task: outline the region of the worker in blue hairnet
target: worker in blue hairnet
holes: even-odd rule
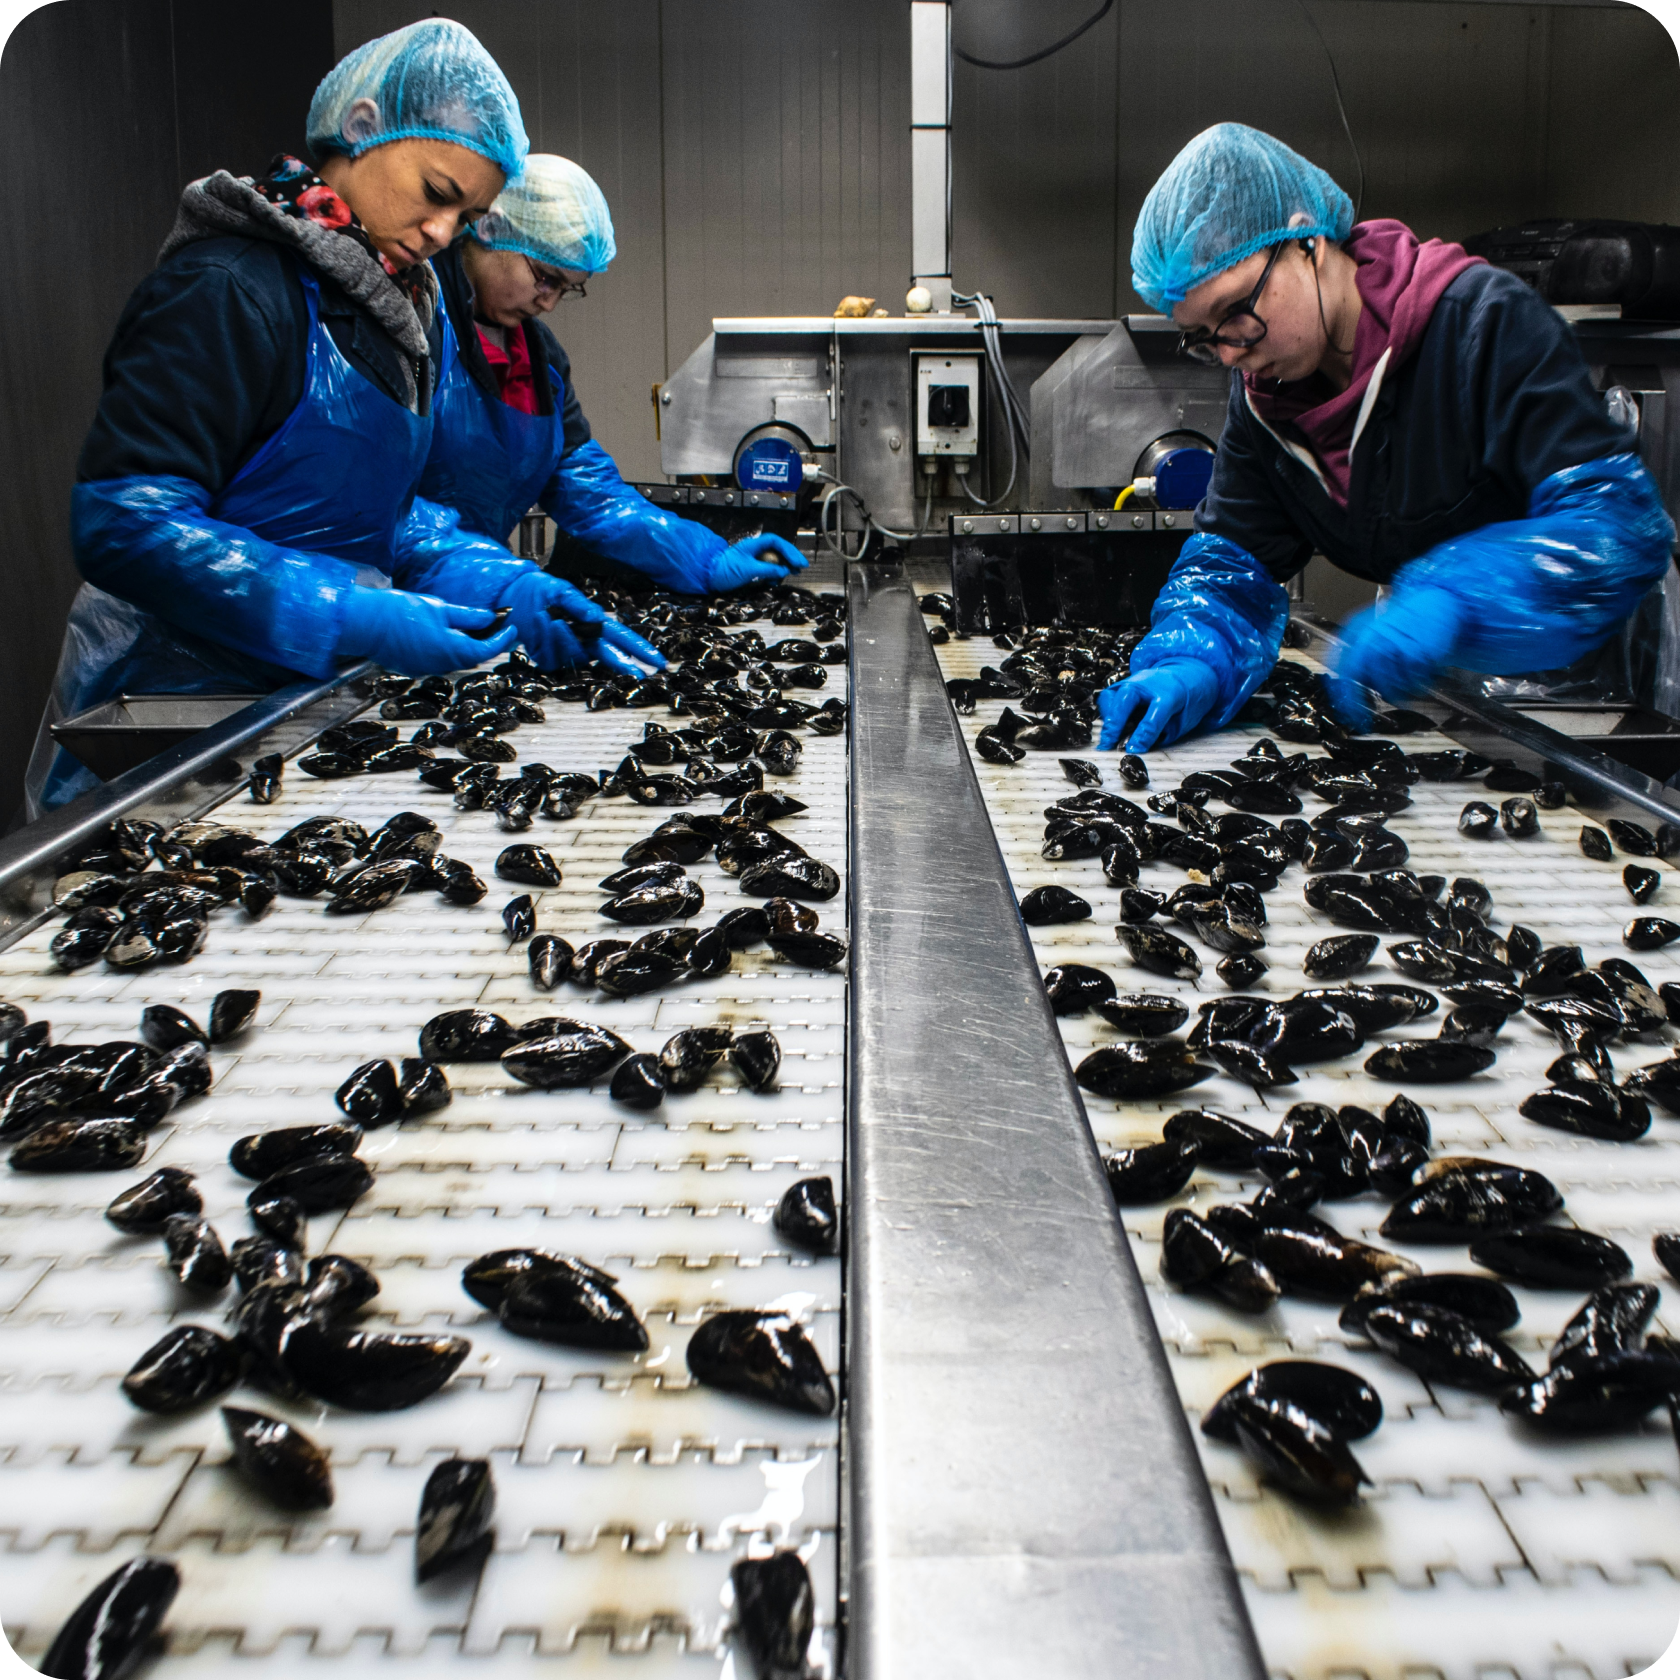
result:
[[[1101,746],[1144,750],[1229,721],[1273,667],[1289,613],[1284,585],[1317,550],[1345,571],[1389,587],[1383,599],[1344,625],[1329,688],[1347,722],[1368,725],[1370,690],[1396,703],[1417,694],[1447,665],[1500,674],[1563,666],[1602,644],[1670,565],[1675,533],[1628,429],[1606,411],[1566,323],[1518,278],[1389,219],[1354,223],[1353,205],[1326,173],[1271,137],[1234,123],[1197,135],[1148,194],[1135,230],[1132,259],[1136,290],[1181,327],[1180,351],[1235,373],[1210,487],[1123,681],[1100,694]]]
[[[437,294],[428,258],[486,212],[529,149],[512,88],[475,38],[458,24],[434,18],[365,44],[334,67],[313,96],[306,133],[318,170],[282,156],[260,180],[218,172],[187,187],[157,267],[127,301],[104,364],[104,392],[80,458],[72,505],[72,546],[85,582],[72,609],[47,721],[83,710],[120,692],[265,692],[363,656],[414,676],[473,665],[521,639],[546,648],[554,610],[595,625],[604,615],[582,595],[414,498],[431,441],[433,369],[426,336]],[[96,785],[92,774],[59,752],[43,726],[25,785],[31,817]],[[622,626],[604,625],[595,644],[601,657],[660,658]],[[513,622],[486,637],[504,605]]]
[[[421,489],[428,501],[458,511],[463,526],[501,541],[534,504],[544,509],[564,535],[674,591],[697,594],[779,584],[808,563],[795,547],[779,537],[763,535],[730,546],[707,527],[659,509],[625,484],[608,454],[594,441],[571,378],[569,359],[542,317],[569,293],[583,297],[588,279],[603,272],[616,254],[609,208],[596,182],[576,163],[558,156],[535,154],[463,239],[433,260],[443,300],[433,331],[439,382],[431,449]]]

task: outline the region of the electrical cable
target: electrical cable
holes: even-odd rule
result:
[[[992,299],[984,293],[964,294],[953,292],[951,301],[957,306],[975,308],[980,324],[987,367],[998,405],[1003,412],[1010,453],[1009,479],[1003,491],[989,501],[983,500],[968,487],[965,478],[958,479],[970,499],[983,507],[994,506],[1006,499],[1014,488],[1021,458],[1030,459],[1030,433],[1025,410],[1009,376],[1002,355],[1000,326]]]
[[[1120,509],[1123,505],[1135,492],[1136,486],[1131,484],[1120,491],[1113,505],[1114,510]]]
[[[1050,57],[1072,43],[1102,20],[1113,8],[1114,0],[1104,0],[1097,11],[1068,34],[1042,50],[1015,60],[997,61],[978,58],[953,45],[952,50],[956,57],[979,68],[1002,71],[1021,69]]]
[[[1337,107],[1345,134],[1355,159],[1358,175],[1358,187],[1354,208],[1354,221],[1359,221],[1365,187],[1365,170],[1359,149],[1354,139],[1345,108],[1334,58],[1322,32],[1305,0],[1295,0],[1323,48],[1330,73]]]

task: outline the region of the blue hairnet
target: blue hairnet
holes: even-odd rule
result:
[[[486,215],[472,227],[472,236],[488,249],[517,251],[553,267],[598,273],[605,270],[617,252],[607,201],[594,180],[576,162],[550,154],[532,154],[527,158],[522,176],[509,182]]]
[[[1186,145],[1150,190],[1137,220],[1131,256],[1134,288],[1155,308],[1166,314],[1196,286],[1256,252],[1287,239],[1320,236],[1338,241],[1346,238],[1353,227],[1354,205],[1327,173],[1269,135],[1240,124],[1224,123],[1205,130]],[[1291,226],[1297,213],[1306,219]]]
[[[309,109],[307,137],[316,158],[338,152],[355,158],[375,146],[400,139],[431,138],[465,146],[492,160],[510,180],[517,175],[530,148],[516,98],[504,75],[472,33],[454,21],[434,17],[365,43],[340,61],[318,86]],[[363,100],[372,102],[376,115],[354,109]]]

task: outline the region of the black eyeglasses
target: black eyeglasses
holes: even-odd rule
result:
[[[539,293],[555,293],[559,299],[574,294],[581,298],[586,296],[586,282],[572,282],[562,275],[552,273],[538,266],[530,257],[525,258]]]
[[[1245,350],[1262,341],[1267,335],[1267,325],[1254,310],[1285,245],[1280,242],[1274,246],[1256,285],[1244,301],[1230,309],[1215,329],[1198,328],[1180,333],[1177,348],[1180,355],[1207,365],[1220,365],[1219,347],[1222,345]]]

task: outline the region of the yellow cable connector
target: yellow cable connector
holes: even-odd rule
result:
[[[1116,511],[1135,493],[1135,485],[1131,485],[1120,491],[1113,506]]]

